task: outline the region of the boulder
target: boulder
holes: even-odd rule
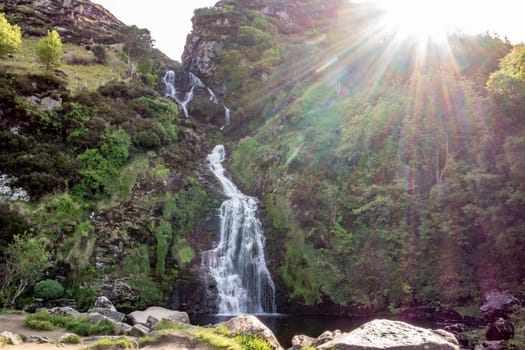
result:
[[[511,311],[512,307],[519,304],[519,300],[515,297],[508,291],[501,291],[493,290],[485,293],[484,298],[484,303],[480,306],[480,310],[484,316],[486,320],[490,323],[494,322],[501,317],[506,318]]]
[[[316,338],[315,342],[315,346],[319,346],[332,340],[336,337],[342,334],[343,333],[339,330],[334,330],[336,331],[327,331],[323,332],[320,336]]]
[[[14,345],[18,345],[23,343],[23,341],[21,337],[17,334],[7,331],[2,331],[4,332],[0,333],[0,337],[2,337],[6,339],[7,340],[7,344]]]
[[[81,316],[80,312],[70,307],[56,307],[48,310],[49,313],[53,315],[64,316],[71,316],[76,318]]]
[[[513,325],[510,321],[500,318],[490,325],[486,333],[486,339],[490,341],[507,340],[513,338],[515,334],[515,330]]]
[[[115,322],[122,322],[126,316],[126,315],[117,311],[114,311],[110,309],[100,308],[93,308],[89,310],[88,309],[88,314],[100,314],[106,317]]]
[[[506,349],[505,342],[503,341],[485,341],[480,344],[476,345],[473,350],[502,350]]]
[[[150,315],[147,318],[146,324],[150,329],[154,327],[159,321],[158,319]]]
[[[98,296],[95,302],[94,308],[99,308],[113,310],[111,311],[116,311],[116,309],[110,299],[105,296]]]
[[[453,334],[440,330],[436,331],[413,326],[409,324],[399,321],[383,320],[374,320],[364,324],[357,329],[349,333],[344,333],[336,337],[332,340],[317,347],[319,349],[333,349],[352,350],[365,349],[369,350],[378,349],[414,349],[437,350],[459,350],[458,343]]]
[[[235,334],[245,335],[258,336],[265,339],[270,343],[273,348],[278,350],[283,349],[273,332],[256,317],[252,315],[241,315],[233,318],[229,320],[223,324],[229,331]]]
[[[47,343],[52,343],[52,340],[45,336],[31,335],[26,338],[26,342],[31,343],[36,343],[40,344]]]
[[[296,335],[292,338],[291,342],[293,350],[297,349],[297,350],[301,349],[305,347],[314,347],[316,342],[316,339],[305,335]]]
[[[150,329],[145,326],[141,324],[135,324],[128,333],[131,336],[139,337],[143,337],[147,335],[150,331]]]
[[[189,317],[187,313],[174,310],[167,309],[162,307],[150,307],[143,311],[135,311],[129,314],[129,318],[130,318],[133,324],[148,324],[148,317],[152,317],[158,320],[167,319],[177,323],[189,323]]]
[[[45,98],[41,99],[40,103],[43,108],[47,110],[51,110],[55,108],[59,107],[62,105],[62,101],[59,97],[59,99],[54,99],[50,97],[43,97]]]
[[[132,328],[133,327],[128,324],[123,322],[119,322],[115,323],[115,330],[116,334],[129,334]]]
[[[111,300],[118,305],[119,304],[134,304],[139,300],[140,296],[139,292],[124,281],[122,280],[116,280],[111,283],[102,285],[100,290],[98,294],[100,296],[104,296]]]

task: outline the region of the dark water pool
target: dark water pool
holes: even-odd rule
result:
[[[327,316],[306,316],[286,315],[280,314],[274,315],[262,314],[256,316],[273,331],[276,336],[283,347],[287,348],[291,346],[291,339],[294,335],[303,334],[315,338],[325,331],[339,329],[344,332],[350,331],[358,327],[362,324],[373,319],[380,318],[396,319],[392,317],[377,316],[366,318],[358,318]],[[191,319],[191,323],[202,326],[216,324],[228,320],[234,316],[205,315],[200,315]],[[434,325],[427,323],[425,324],[418,323],[417,326],[431,327]]]

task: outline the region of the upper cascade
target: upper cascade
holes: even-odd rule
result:
[[[219,100],[211,88],[207,87],[199,77],[192,72],[184,73],[182,78],[178,79],[177,75],[174,71],[170,70],[163,75],[162,81],[164,88],[163,92],[165,96],[170,98],[177,102],[182,109],[185,117],[188,118],[190,115],[188,110],[188,106],[195,96],[195,89],[202,89],[206,90],[209,97],[209,101],[214,104],[223,106],[224,110],[224,121],[221,127],[221,131],[230,124],[230,109],[225,105],[219,102]],[[180,86],[183,89],[189,87],[189,89],[184,92],[178,90],[176,86]],[[189,83],[189,85],[183,83],[179,83],[179,81],[185,81],[186,79]]]

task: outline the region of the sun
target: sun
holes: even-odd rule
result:
[[[452,30],[454,26],[454,21],[458,8],[449,0],[379,0],[378,5],[383,10],[384,16],[381,21],[385,31],[394,33],[402,39],[412,39],[422,43],[444,39],[448,31]]]

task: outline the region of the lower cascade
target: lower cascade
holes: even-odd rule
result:
[[[220,239],[216,248],[203,253],[202,263],[204,268],[216,281],[218,293],[217,307],[220,314],[267,313],[276,313],[275,296],[275,287],[265,261],[264,252],[264,246],[265,240],[261,224],[257,216],[257,200],[240,192],[233,182],[225,176],[222,162],[225,158],[225,150],[223,145],[217,145],[207,157],[208,167],[220,182],[222,186],[223,194],[227,197],[220,206]]]

